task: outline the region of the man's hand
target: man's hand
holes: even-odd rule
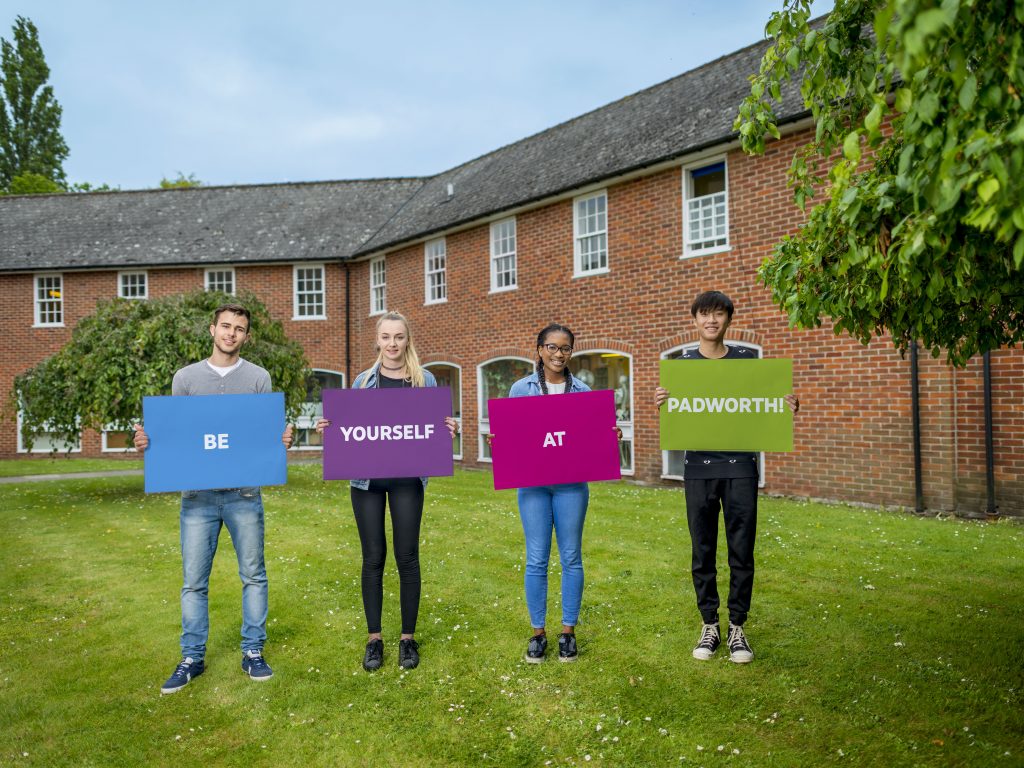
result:
[[[669,398],[670,394],[668,390],[659,386],[655,390],[655,401],[658,408],[660,408]]]
[[[293,426],[290,424],[286,426],[286,427],[282,436],[282,441],[287,451],[291,447],[293,440]]]
[[[799,400],[794,394],[789,394],[783,397],[793,413],[793,414],[797,414],[799,412],[800,406]]]
[[[444,417],[445,425],[448,429],[453,440],[460,431],[458,421],[453,417]]]
[[[319,418],[315,426],[316,433],[323,434],[326,428],[330,426],[330,421],[324,418]]]
[[[134,447],[135,447],[137,451],[142,452],[148,448],[149,443],[149,439],[144,430],[142,424],[136,424],[132,426],[135,431],[133,438]]]

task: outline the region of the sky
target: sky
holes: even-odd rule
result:
[[[38,29],[56,97],[63,109],[62,131],[71,151],[64,167],[70,182],[134,189],[149,188],[180,173],[217,185],[432,175],[668,79],[763,39],[765,23],[783,0],[624,0],[490,2],[486,0],[350,1],[179,0],[173,3],[105,0],[0,0],[0,37],[12,40],[11,25],[19,14],[31,19]],[[832,0],[815,0],[815,16],[830,11]]]

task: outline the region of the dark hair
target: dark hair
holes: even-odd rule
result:
[[[733,302],[723,293],[719,291],[707,291],[700,294],[694,299],[690,309],[692,317],[696,317],[698,312],[708,313],[717,310],[725,310],[730,320],[733,316],[734,308]]]
[[[573,333],[568,327],[553,322],[541,330],[537,338],[537,347],[539,348],[545,344],[548,336],[553,333],[559,332],[564,333],[570,337],[570,346],[575,346],[575,338]],[[544,395],[548,394],[544,370],[543,361],[539,356],[536,365],[536,369],[541,390]],[[566,383],[565,392],[567,393],[571,387],[571,382],[572,376],[567,365],[565,371]]]
[[[214,313],[212,324],[216,325],[219,319],[220,314],[227,312],[245,317],[247,321],[247,332],[251,326],[251,314],[248,309],[238,304],[226,304],[217,308]]]

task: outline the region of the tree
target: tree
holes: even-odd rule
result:
[[[0,37],[0,189],[8,189],[15,177],[35,174],[63,187],[65,176],[62,165],[68,154],[68,148],[60,132],[61,108],[54,96],[52,87],[46,84],[50,73],[39,42],[37,29],[29,19],[18,16],[13,27],[14,44]]]
[[[59,184],[39,174],[29,172],[15,176],[11,180],[8,193],[12,195],[53,194],[61,193],[65,191]]]
[[[202,182],[192,174],[186,176],[179,171],[177,177],[172,180],[166,178],[162,178],[159,184],[160,188],[164,189],[187,188],[193,188],[202,186]]]
[[[801,208],[816,194],[823,195],[798,233],[779,243],[758,273],[794,326],[817,328],[823,315],[832,318],[836,333],[846,331],[864,343],[887,331],[900,351],[918,339],[937,357],[944,348],[949,362],[962,367],[972,355],[1024,339],[1024,20],[1024,4],[989,0],[838,0],[828,18],[809,24],[810,0],[785,0],[783,10],[772,15],[765,31],[772,40],[735,123],[746,152],[763,153],[766,135],[779,136],[773,104],[779,102],[784,79],[801,77],[801,94],[817,125],[814,139],[793,157],[788,178]]]
[[[76,325],[71,341],[61,351],[15,378],[11,406],[21,408],[23,440],[28,447],[45,431],[69,445],[77,442],[83,428],[99,430],[109,425],[127,429],[142,417],[142,397],[152,395],[170,395],[173,373],[180,367],[209,357],[212,341],[208,330],[215,308],[226,303],[240,303],[252,312],[252,335],[243,348],[243,357],[269,370],[276,391],[284,392],[289,420],[296,417],[307,394],[307,381],[312,376],[301,345],[286,338],[282,324],[271,318],[266,307],[253,295],[234,296],[201,291],[144,301],[117,299],[99,303],[96,312]]]

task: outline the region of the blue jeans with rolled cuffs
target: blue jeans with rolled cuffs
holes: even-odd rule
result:
[[[221,490],[186,491],[182,494],[180,524],[183,577],[181,596],[182,624],[181,646],[183,658],[204,659],[209,630],[208,597],[210,574],[221,528],[227,527],[235,549],[242,586],[242,610],[241,651],[262,649],[265,641],[268,610],[268,582],[264,559],[264,511],[259,487]]]
[[[589,499],[589,486],[585,483],[576,483],[518,489],[518,504],[526,542],[525,594],[532,627],[537,628],[545,627],[548,577],[552,530],[555,534],[562,572],[561,583],[562,623],[574,627],[578,621],[584,585],[584,574],[581,549],[583,527]]]

